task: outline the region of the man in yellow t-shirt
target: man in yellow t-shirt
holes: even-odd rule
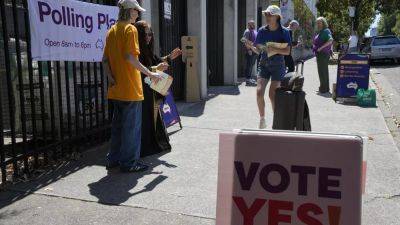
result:
[[[136,0],[119,0],[118,4],[119,10],[118,22],[108,31],[103,59],[103,65],[104,71],[109,80],[108,99],[112,102],[114,109],[112,124],[110,150],[107,156],[107,170],[119,166],[122,172],[140,172],[149,169],[146,165],[139,163],[141,144],[141,130],[143,91],[141,76],[140,72],[144,73],[152,79],[157,81],[161,78],[158,74],[150,71],[139,62],[138,57],[140,53],[138,41],[138,32],[133,25],[140,13],[145,11]]]

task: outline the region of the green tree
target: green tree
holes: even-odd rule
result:
[[[382,15],[378,25],[378,29],[379,35],[393,35],[394,33],[394,31],[393,30],[396,25],[396,14],[392,13],[393,14],[388,14],[384,13]]]
[[[311,48],[312,46],[312,38],[315,33],[314,26],[315,28],[315,20],[314,16],[309,8],[305,5],[303,0],[293,0],[295,10],[294,15],[294,19],[298,20],[301,25],[301,29],[297,32],[295,34],[295,38],[296,38],[300,35],[301,35],[303,39],[303,43],[306,48]]]
[[[376,7],[379,12],[381,12],[382,16],[378,26],[378,31],[380,35],[400,35],[400,0],[376,0]]]
[[[400,11],[398,11],[396,17],[396,21],[397,21],[395,25],[392,29],[393,32],[398,36],[400,36]]]
[[[370,0],[350,0],[349,3],[350,6],[354,6],[356,8],[354,20],[354,30],[355,30],[361,35],[365,34],[369,28],[374,19],[376,15],[376,10],[374,2]]]
[[[379,12],[387,14],[394,14],[395,12],[400,10],[400,1],[398,0],[375,0],[376,6],[376,8]]]
[[[354,30],[361,36],[368,30],[375,17],[376,13],[376,9],[377,5],[374,1],[368,0],[321,0],[317,3],[317,7],[320,15],[326,17],[331,25],[331,26],[335,40],[339,42],[346,42],[350,34],[351,29],[353,22],[354,22]],[[354,21],[353,20],[349,17],[348,8],[349,6],[353,6],[356,8]]]

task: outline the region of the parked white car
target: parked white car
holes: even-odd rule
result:
[[[379,36],[372,38],[370,49],[371,56],[371,60],[375,60],[392,59],[398,62],[400,58],[400,40],[398,37],[394,36]]]

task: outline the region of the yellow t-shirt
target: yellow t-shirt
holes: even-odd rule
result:
[[[138,33],[136,27],[128,23],[118,22],[108,31],[104,52],[104,55],[108,58],[112,73],[117,84],[108,89],[108,99],[124,101],[141,101],[144,99],[141,75],[140,71],[133,67],[125,58],[125,56],[130,53],[137,59],[140,53],[138,39]]]

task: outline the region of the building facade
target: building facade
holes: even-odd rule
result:
[[[235,85],[243,75],[244,67],[244,51],[240,40],[249,20],[255,20],[258,27],[263,26],[264,20],[261,12],[271,4],[275,4],[281,7],[285,23],[293,19],[297,19],[309,30],[307,34],[302,34],[303,30],[296,34],[296,39],[300,36],[305,39],[311,39],[311,35],[314,31],[314,21],[317,14],[315,5],[317,0],[223,0],[219,1],[211,0],[159,0],[147,1],[143,0],[142,5],[149,10],[142,15],[142,19],[151,23],[156,35],[156,51],[165,54],[175,47],[180,46],[180,35],[196,36],[199,40],[198,63],[197,67],[200,84],[201,96],[204,100],[207,96],[207,88],[210,86],[231,85]],[[185,65],[180,63],[174,66],[183,67],[179,69],[174,68],[174,75],[177,82],[174,86],[174,93],[178,99],[184,99],[185,72]],[[296,58],[303,58],[308,56],[311,52],[306,48],[310,48],[309,41],[305,49],[299,49],[294,52]],[[305,10],[301,11],[295,10],[300,4]],[[175,70],[183,71],[177,73]],[[314,18],[310,20],[310,15]],[[307,15],[303,15],[305,11]]]
[[[201,97],[204,100],[207,96],[207,90],[209,86],[236,85],[244,73],[245,59],[243,46],[240,40],[249,20],[255,20],[258,27],[263,26],[264,18],[261,12],[271,4],[280,5],[283,13],[284,23],[293,19],[298,19],[308,32],[307,34],[296,34],[296,39],[300,36],[309,41],[313,32],[314,24],[310,23],[310,15],[316,17],[316,0],[202,0],[141,0],[140,2],[147,11],[141,15],[141,19],[145,20],[150,23],[155,34],[155,48],[156,54],[165,55],[175,48],[181,46],[181,36],[196,36],[198,40],[197,72]],[[178,60],[173,63],[171,73],[174,77],[173,91],[176,98],[180,100],[185,100],[186,66],[184,62]],[[99,1],[95,3],[112,5],[116,5],[117,0]],[[306,55],[302,50],[297,50],[293,52],[298,59]],[[25,29],[20,29],[20,37],[25,38]],[[10,23],[10,35],[14,26]],[[300,7],[307,10],[295,10]],[[20,19],[21,28],[24,21]],[[304,15],[303,11],[309,12]]]
[[[28,169],[28,158],[33,156],[36,164],[40,161],[39,153],[45,158],[50,154],[55,158],[74,148],[82,147],[82,143],[98,143],[106,140],[109,135],[109,125],[112,114],[107,99],[107,81],[100,63],[96,62],[48,61],[33,61],[29,47],[34,43],[30,43],[29,11],[25,0],[8,1],[0,1],[0,132],[0,173],[5,174],[5,167],[12,164],[17,169],[17,164],[23,161],[24,167]],[[148,10],[140,16],[152,25],[155,36],[155,53],[164,56],[177,47],[181,47],[181,36],[197,36],[198,43],[196,67],[189,63],[190,80],[186,79],[187,65],[181,60],[174,61],[169,73],[174,76],[173,93],[178,100],[185,100],[186,95],[187,81],[197,80],[201,99],[207,99],[208,86],[236,85],[242,76],[244,69],[244,50],[240,40],[249,20],[256,20],[258,27],[263,24],[262,10],[270,4],[282,4],[286,18],[298,18],[308,35],[313,33],[313,14],[311,8],[301,0],[163,0],[141,0],[141,4]],[[80,0],[92,3],[115,6],[118,0]],[[296,54],[298,58],[303,57],[307,51],[302,50]],[[1,180],[5,182],[7,176],[1,176]]]

